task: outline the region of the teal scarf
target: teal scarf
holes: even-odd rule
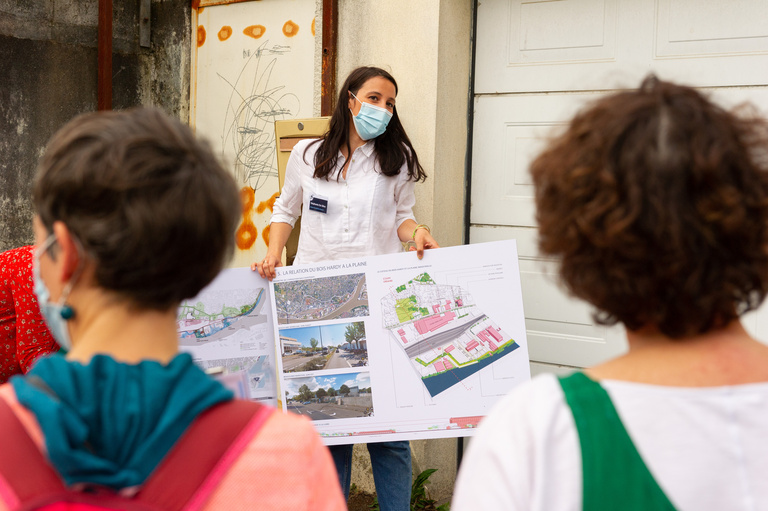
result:
[[[68,361],[61,355],[54,355],[40,360],[25,377],[14,377],[11,381],[19,402],[35,415],[42,429],[49,459],[67,485],[88,483],[119,489],[141,485],[198,414],[217,403],[232,399],[232,393],[195,366],[189,354],[178,354],[167,366],[153,361],[143,361],[134,365],[124,364],[104,355],[97,355],[86,365]]]

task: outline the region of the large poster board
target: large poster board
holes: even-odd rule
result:
[[[232,267],[246,266],[265,255],[268,241],[271,209],[278,191],[274,120],[312,117],[314,112],[315,77],[315,0],[260,0],[201,7],[193,11],[193,29],[197,37],[193,43],[191,93],[191,123],[199,134],[210,140],[240,187],[243,204],[243,217],[236,234],[236,248]]]
[[[531,377],[516,245],[512,240],[429,250],[421,261],[414,252],[280,268],[272,284],[245,268],[226,270],[198,296],[181,304],[178,320],[181,348],[192,353],[197,363],[208,370],[222,368],[223,373],[245,373],[243,383],[252,398],[310,418],[327,445],[350,443],[468,436],[501,396]]]

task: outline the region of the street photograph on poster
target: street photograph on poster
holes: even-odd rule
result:
[[[293,328],[283,328],[279,329],[280,349],[283,373],[337,369],[346,369],[367,366],[367,356],[365,326],[363,321],[356,321],[333,324],[324,324]]]
[[[345,318],[361,317],[368,316],[369,308],[366,282],[364,272],[353,274],[343,274],[320,278],[279,282],[274,283],[275,301],[275,306],[278,324],[293,324],[314,321],[322,321]]]
[[[314,421],[373,417],[373,404],[369,372],[365,371],[353,373],[316,374],[311,376],[288,377],[284,378],[284,386],[285,402],[289,411],[297,414],[304,415]]]

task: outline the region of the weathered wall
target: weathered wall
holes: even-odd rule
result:
[[[79,113],[95,110],[97,98],[97,60],[98,0],[0,0],[0,251],[32,242],[31,217],[31,186],[37,162],[50,136],[61,126]],[[189,0],[157,0],[152,3],[152,48],[140,48],[138,41],[138,1],[114,2],[113,19],[113,108],[118,109],[143,104],[156,105],[184,120],[188,119],[189,77]]]

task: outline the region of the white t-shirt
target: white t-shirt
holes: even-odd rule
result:
[[[415,203],[414,181],[408,179],[407,166],[403,166],[397,176],[388,177],[378,172],[374,141],[370,141],[354,151],[345,179],[337,176],[346,159],[339,154],[338,170],[327,179],[314,179],[314,159],[319,143],[314,143],[304,155],[305,150],[312,140],[305,140],[296,144],[288,161],[283,189],[274,206],[271,222],[283,222],[293,225],[300,214],[302,219],[298,251],[293,264],[311,263],[329,260],[400,252],[403,248],[396,230],[405,220],[414,218],[412,209]]]
[[[653,476],[678,510],[768,510],[768,383],[723,387],[695,388],[666,387],[609,380],[600,382],[610,396],[626,429]],[[499,402],[482,422],[471,442],[460,469],[451,511],[500,510],[543,511],[582,510],[581,451],[573,417],[556,377],[547,373],[519,386]]]

